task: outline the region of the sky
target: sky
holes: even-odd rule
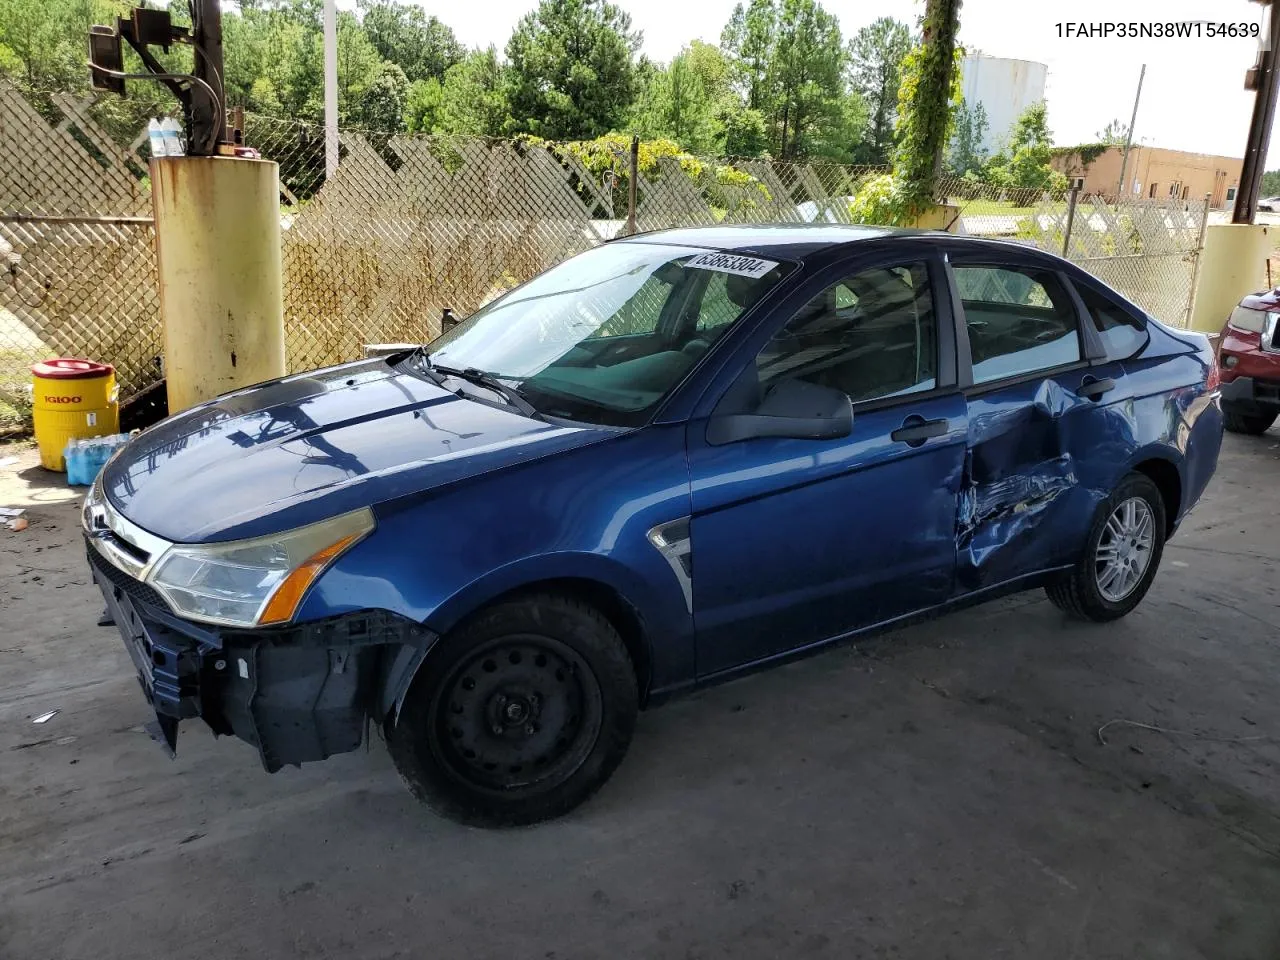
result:
[[[1147,64],[1134,140],[1159,147],[1242,157],[1253,106],[1253,94],[1244,90],[1244,74],[1257,58],[1258,41],[1251,38],[1131,39],[1059,36],[1058,23],[1206,21],[1258,24],[1265,35],[1264,6],[1249,0],[1073,0],[1066,4],[1041,0],[963,0],[960,41],[988,55],[1041,62],[1049,66],[1046,93],[1050,125],[1059,146],[1094,141],[1110,119],[1129,120],[1141,65]],[[615,0],[643,33],[643,50],[651,59],[666,61],[693,38],[716,43],[736,0]],[[425,9],[449,25],[466,46],[503,46],[520,17],[536,6],[535,0],[417,0]],[[923,0],[823,0],[823,6],[838,17],[846,38],[878,17],[890,16],[914,25],[923,10]],[[1273,138],[1266,169],[1280,169],[1280,138]]]

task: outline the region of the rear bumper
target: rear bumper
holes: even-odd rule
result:
[[[171,752],[175,751],[179,721],[199,717],[218,735],[232,735],[254,746],[267,772],[356,749],[362,743],[367,719],[387,715],[386,691],[408,681],[395,673],[415,665],[436,637],[418,623],[381,611],[368,611],[287,628],[255,631],[219,631],[176,617],[151,589],[108,564],[90,545],[89,567],[136,669],[143,693],[154,711],[161,738]]]
[[[1280,381],[1273,381],[1247,376],[1239,376],[1229,382],[1222,382],[1220,389],[1223,403],[1238,409],[1275,411],[1280,408]]]

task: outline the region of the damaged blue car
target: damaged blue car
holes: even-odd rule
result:
[[[377,728],[411,791],[447,817],[484,825],[525,824],[566,813],[598,789],[624,757],[641,707],[686,690],[914,617],[1020,590],[1041,587],[1066,614],[1101,622],[1124,616],[1140,602],[1156,574],[1164,544],[1202,494],[1216,467],[1223,430],[1215,358],[1204,336],[1169,329],[1069,262],[1015,244],[930,233],[818,225],[681,229],[616,240],[570,259],[507,293],[425,347],[266,383],[218,398],[147,429],[114,456],[86,499],[83,516],[90,568],[135,665],[163,744],[174,750],[180,721],[194,718],[254,746],[268,772],[355,749]]]

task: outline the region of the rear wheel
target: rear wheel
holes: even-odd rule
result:
[[[566,597],[542,594],[502,603],[486,610],[443,639],[429,657],[388,734],[389,750],[400,774],[416,796],[442,815],[463,823],[486,826],[522,825],[556,817],[578,806],[608,778],[626,753],[635,723],[638,700],[636,680],[626,649],[612,625],[595,609]]]
[[[1224,406],[1223,412],[1225,428],[1231,432],[1250,435],[1258,435],[1263,433],[1271,427],[1277,416],[1277,412],[1253,412],[1249,413],[1234,411],[1229,407]]]
[[[1158,568],[1165,540],[1166,521],[1163,498],[1153,481],[1143,474],[1131,473],[1125,477],[1112,495],[1098,510],[1089,533],[1084,553],[1074,568],[1046,587],[1049,599],[1063,611],[1079,619],[1106,622],[1122,617],[1138,605],[1149,588]]]

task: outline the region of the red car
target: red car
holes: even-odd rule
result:
[[[1258,435],[1266,431],[1280,414],[1280,341],[1277,337],[1277,322],[1280,317],[1280,288],[1270,291],[1245,297],[1232,312],[1221,334],[1218,351],[1222,404],[1226,429],[1233,432]]]

